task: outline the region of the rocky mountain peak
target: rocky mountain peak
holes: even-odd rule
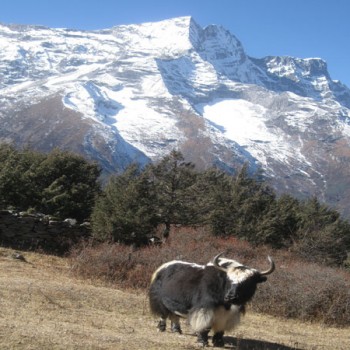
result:
[[[327,69],[327,65],[325,61],[319,58],[311,58],[303,59],[286,56],[279,56],[275,57],[269,57],[265,59],[267,70],[270,74],[274,75],[280,78],[284,78],[299,82],[300,82],[306,79],[310,79],[314,80],[318,78],[324,78],[330,81],[330,77]]]
[[[350,216],[350,210],[347,206],[350,196],[350,89],[340,82],[332,80],[322,59],[269,56],[264,58],[247,57],[241,42],[222,26],[212,25],[202,28],[192,17],[180,17],[162,21],[118,26],[96,31],[86,31],[15,25],[0,25],[0,140],[33,147],[45,151],[57,147],[71,149],[99,162],[107,174],[123,171],[132,161],[142,164],[159,159],[175,148],[181,151],[188,159],[203,168],[214,165],[232,172],[247,161],[252,170],[262,168],[266,176],[280,193],[287,191],[299,197],[313,194],[341,208]]]
[[[201,51],[208,53],[208,59],[215,60],[222,60],[224,59],[238,62],[243,63],[246,58],[243,46],[237,38],[227,30],[221,26],[214,25],[210,25],[204,28],[203,35],[204,39],[202,44]]]

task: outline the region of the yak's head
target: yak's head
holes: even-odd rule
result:
[[[254,296],[258,283],[266,282],[267,278],[266,276],[270,274],[275,270],[275,263],[269,255],[268,258],[270,265],[269,269],[262,271],[245,266],[234,260],[227,259],[221,257],[223,253],[219,253],[213,260],[213,266],[218,269],[225,272],[231,283],[229,288],[225,296],[225,302],[238,305],[243,305],[251,299]]]

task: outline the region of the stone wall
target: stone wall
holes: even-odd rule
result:
[[[89,223],[77,224],[75,219],[58,220],[52,217],[37,213],[30,214],[25,212],[19,212],[7,210],[0,210],[0,245],[16,249],[35,250],[40,249],[46,252],[62,254],[69,250],[72,245],[82,239],[90,236],[91,232]]]

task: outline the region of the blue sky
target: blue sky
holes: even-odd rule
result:
[[[210,24],[216,24],[224,26],[241,41],[248,55],[259,58],[269,55],[286,55],[303,58],[312,57],[322,57],[327,63],[331,78],[340,80],[350,88],[350,0],[344,0],[177,0],[170,1],[164,0],[8,0],[0,0],[0,22],[4,23],[29,24],[36,24],[51,27],[91,30],[108,28],[116,25],[154,21],[180,16],[192,16],[198,24],[204,27]]]

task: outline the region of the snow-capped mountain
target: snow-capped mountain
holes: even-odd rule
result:
[[[326,62],[319,58],[306,59],[270,56],[263,58],[249,57],[238,39],[223,27],[212,25],[202,28],[190,17],[181,17],[159,22],[120,26],[98,31],[82,31],[31,26],[0,24],[0,141],[8,141],[46,151],[56,147],[73,150],[98,161],[108,173],[121,171],[132,162],[146,163],[160,158],[175,148],[201,168],[214,164],[229,170],[248,161],[252,169],[261,167],[279,192],[286,192],[301,197],[315,194],[350,216],[350,209],[347,205],[350,198],[350,89],[340,82],[332,80],[327,70]]]

